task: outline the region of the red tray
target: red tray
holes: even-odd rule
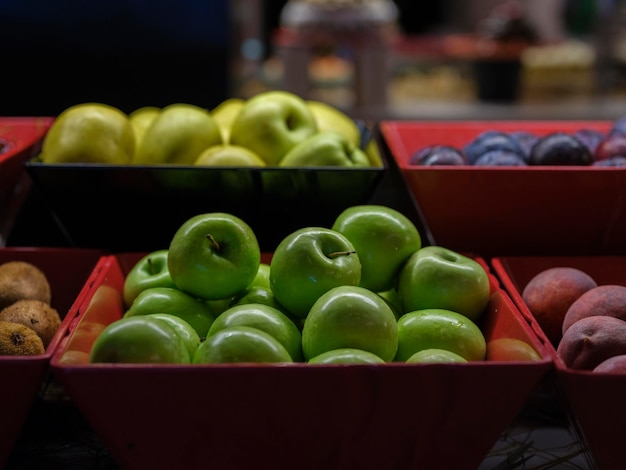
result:
[[[409,159],[414,152],[428,145],[443,144],[461,147],[485,130],[517,131],[524,130],[539,136],[557,131],[572,132],[584,128],[607,132],[612,124],[607,121],[469,121],[447,122],[383,121],[380,125],[381,134],[410,191],[419,207],[436,243],[460,251],[480,253],[483,257],[513,255],[530,255],[615,254],[623,252],[626,247],[626,168],[559,166],[500,167],[456,166],[409,166]]]
[[[599,469],[624,469],[623,437],[618,430],[626,423],[626,408],[623,403],[626,395],[626,375],[596,373],[568,368],[559,357],[521,297],[523,289],[533,276],[546,269],[558,266],[571,266],[582,270],[592,276],[598,284],[615,284],[626,285],[626,257],[614,256],[580,256],[576,257],[555,256],[551,257],[504,257],[491,259],[492,268],[501,281],[503,286],[535,332],[544,342],[555,363],[556,376],[567,408],[581,438],[585,440]]]
[[[68,329],[72,316],[67,314],[74,302],[78,300],[87,280],[102,254],[102,252],[88,249],[11,247],[0,249],[0,263],[15,260],[30,262],[40,268],[46,276],[50,284],[52,296],[51,303],[57,310],[63,319],[61,324],[44,354],[33,356],[0,356],[0,375],[3,384],[0,388],[0,402],[12,404],[7,406],[3,418],[3,437],[0,441],[0,468],[8,457],[37,395],[41,389],[46,375],[49,371],[48,366],[53,353]]]
[[[552,361],[504,291],[498,288],[493,276],[493,294],[482,326],[487,338],[516,337],[531,343],[542,357],[538,362],[475,362],[463,364],[308,365],[208,365],[64,364],[61,359],[72,343],[72,329],[52,358],[52,371],[122,468],[205,468],[207,464],[222,469],[272,468],[277,469],[339,469],[436,468],[475,469],[523,406],[533,389],[552,368]],[[126,272],[138,256],[119,254],[101,258],[98,280],[85,288],[81,300],[72,307],[76,329],[82,321],[110,322],[122,316],[121,291]]]
[[[39,153],[44,135],[53,122],[53,118],[43,117],[0,117],[0,138],[9,142],[10,146],[8,150],[0,154],[0,246],[4,246],[12,227],[17,214],[30,189],[31,181],[25,169],[25,162]]]

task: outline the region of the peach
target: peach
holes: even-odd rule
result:
[[[560,266],[546,269],[535,275],[526,285],[522,292],[522,298],[544,333],[556,348],[561,338],[563,320],[568,309],[581,295],[593,288],[597,287],[597,283],[590,275],[579,269],[565,266]]]
[[[89,353],[95,340],[107,325],[102,323],[86,321],[81,321],[71,337],[67,349],[74,351],[80,351]]]
[[[609,358],[602,362],[594,368],[594,372],[609,373],[613,373],[626,374],[626,354],[621,354]]]
[[[581,319],[572,324],[564,333],[557,349],[557,354],[570,369],[591,370],[610,357],[618,355],[626,354],[626,321],[612,316],[602,315],[593,315]]]
[[[593,288],[581,295],[570,307],[567,311],[563,320],[562,327],[562,333],[564,334],[568,328],[577,321],[585,317],[601,315],[614,317],[626,321],[626,286],[608,284]]]
[[[60,365],[64,366],[71,365],[81,365],[89,363],[89,353],[82,351],[71,351],[67,350],[69,351],[65,351],[58,361]]]
[[[485,360],[490,361],[538,361],[542,358],[537,351],[529,344],[521,339],[515,338],[502,337],[490,340],[486,344],[486,355]]]

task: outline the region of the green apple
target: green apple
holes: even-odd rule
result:
[[[295,316],[277,301],[271,288],[264,286],[251,284],[249,287],[233,298],[228,307],[232,307],[238,305],[257,303],[263,304],[274,308],[280,311],[294,322],[301,331],[302,327],[303,319]]]
[[[229,144],[220,144],[209,147],[201,152],[193,165],[202,166],[254,167],[261,167],[266,166],[265,161],[249,149],[241,146]]]
[[[123,292],[124,301],[126,308],[129,308],[139,293],[148,288],[155,287],[175,287],[168,270],[167,263],[168,250],[164,249],[154,251],[141,258],[131,269],[126,276],[124,281]]]
[[[290,316],[289,311],[277,301],[270,287],[260,286],[252,284],[239,294],[232,299],[230,306],[250,304],[255,303],[267,305],[276,309],[289,316]]]
[[[391,309],[379,295],[359,286],[342,285],[329,290],[320,296],[310,309],[302,330],[302,345],[304,357],[307,361],[327,351],[345,348],[359,349],[371,352],[386,362],[393,361],[398,347],[398,332],[397,321]]]
[[[293,147],[308,137],[316,134],[318,130],[315,118],[304,99],[293,93],[280,90],[274,90],[259,93],[248,99],[242,107],[232,124],[229,143],[249,148],[258,155],[270,166],[277,166],[285,154]]]
[[[222,136],[223,143],[228,143],[230,138],[231,125],[246,101],[240,98],[230,98],[223,101],[211,110],[211,114],[220,129]]]
[[[388,290],[376,293],[390,306],[397,320],[399,319],[403,314],[401,301],[396,289],[393,288]]]
[[[223,143],[219,128],[208,110],[194,105],[182,103],[176,103],[164,107],[146,131],[136,151],[133,163],[142,165],[163,164],[192,165],[203,150],[211,146]]]
[[[281,160],[279,164],[280,167],[336,166],[347,167],[370,167],[369,159],[363,150],[349,142],[344,136],[334,131],[322,131],[304,139],[289,150]]]
[[[72,106],[64,110],[54,121],[43,139],[40,157],[43,163],[92,163],[124,165],[130,163],[135,152],[135,134],[128,115],[117,108],[102,103],[85,103]]]
[[[258,269],[257,274],[250,285],[270,288],[270,264],[263,262],[261,262]]]
[[[128,115],[132,126],[135,132],[135,151],[136,151],[148,128],[161,111],[161,108],[150,106],[145,106],[136,109]]]
[[[385,362],[379,357],[371,352],[352,348],[341,348],[339,349],[327,351],[312,358],[308,361],[308,364],[384,364]]]
[[[467,361],[483,361],[486,353],[486,340],[479,327],[466,316],[453,311],[433,308],[415,311],[405,314],[397,321],[398,345],[395,361],[400,362],[405,362],[418,351],[429,349],[443,349],[454,353],[462,357]]]
[[[203,300],[197,299],[207,305],[209,309],[212,313],[214,318],[216,318],[227,309],[232,306],[235,297],[230,298],[221,299],[213,300]],[[206,329],[205,334],[207,330]]]
[[[172,280],[179,289],[195,297],[207,300],[219,300],[233,297],[248,287],[256,276],[260,262],[260,249],[258,241],[252,228],[242,219],[232,214],[219,212],[212,212],[193,216],[182,224],[173,236],[169,246],[168,267]]]
[[[437,308],[451,310],[464,315],[476,322],[482,317],[490,297],[490,284],[488,275],[482,265],[475,260],[452,250],[439,246],[428,246],[422,248],[409,257],[399,273],[397,290],[401,300],[404,313],[430,308]]]
[[[179,316],[163,313],[154,313],[149,315],[150,318],[154,318],[163,321],[169,325],[184,342],[189,354],[190,359],[192,358],[201,342],[200,336],[190,324]]]
[[[239,325],[223,329],[208,337],[198,348],[192,360],[193,364],[238,363],[292,363],[293,361],[288,352],[278,340],[264,331],[252,327]]]
[[[284,237],[276,248],[270,263],[270,285],[275,298],[282,305],[294,316],[301,319],[306,318],[311,307],[321,295],[334,287],[345,285],[358,285],[361,277],[361,266],[358,255],[349,240],[341,233],[322,227],[304,227]]]
[[[429,349],[425,349],[418,351],[409,357],[406,361],[408,363],[467,363],[468,361],[461,356],[451,351],[435,348],[431,348]]]
[[[95,340],[88,360],[92,363],[159,363],[186,364],[190,363],[190,358],[186,344],[170,325],[159,319],[141,316],[141,317],[123,318],[110,323]]]
[[[219,312],[215,312],[210,303],[195,298],[186,293],[174,288],[164,287],[154,287],[146,289],[139,293],[130,307],[124,312],[124,317],[144,316],[156,313],[164,313],[177,316],[186,321],[197,332],[200,337],[204,337],[215,319]]]
[[[346,236],[354,246],[359,256],[362,268],[361,279],[361,286],[376,292],[380,292],[390,290],[396,285],[398,273],[405,262],[411,255],[422,247],[420,232],[409,218],[399,211],[390,207],[372,204],[373,205],[356,205],[343,210],[334,221],[332,228]]]
[[[315,117],[317,125],[319,131],[326,131],[330,130],[338,132],[346,137],[349,142],[356,147],[360,147],[361,141],[361,133],[354,119],[353,119],[344,112],[337,108],[327,103],[316,100],[307,100],[306,102]]]
[[[264,304],[256,303],[250,303],[233,306],[218,316],[211,326],[208,333],[208,337],[226,328],[234,326],[247,326],[259,329],[271,335],[281,343],[294,361],[302,361],[302,340],[300,331],[294,322],[279,310]]]

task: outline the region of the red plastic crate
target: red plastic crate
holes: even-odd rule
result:
[[[596,373],[568,368],[556,354],[556,350],[550,343],[521,297],[521,293],[528,282],[538,273],[548,268],[560,266],[571,266],[582,270],[594,278],[598,284],[615,284],[626,285],[626,257],[614,256],[554,256],[550,257],[500,257],[492,259],[492,267],[505,289],[538,336],[542,338],[555,364],[557,384],[561,391],[567,408],[580,436],[586,442],[599,469],[624,469],[623,436],[619,430],[626,424],[626,408],[623,403],[626,395],[626,375]]]
[[[410,191],[419,207],[436,243],[459,251],[476,252],[485,257],[515,255],[580,255],[617,254],[626,249],[626,168],[566,166],[490,167],[480,166],[409,166],[409,160],[414,152],[428,145],[443,144],[462,147],[485,130],[528,131],[539,136],[558,131],[571,132],[584,128],[607,132],[613,123],[607,121],[469,121],[447,122],[383,121],[380,125],[381,133]]]
[[[86,283],[102,254],[100,251],[87,249],[14,247],[0,249],[0,264],[8,261],[17,260],[29,262],[40,268],[48,279],[51,289],[51,304],[58,311],[62,318],[61,324],[44,354],[33,356],[0,356],[0,375],[2,382],[0,389],[0,402],[12,404],[6,408],[3,418],[3,437],[0,441],[0,468],[9,456],[16,439],[24,424],[33,402],[40,391],[47,373],[51,357],[67,330],[72,317],[67,315],[73,303],[78,300]]]
[[[222,469],[272,468],[277,469],[343,469],[436,468],[475,469],[520,410],[533,389],[552,368],[551,358],[493,276],[493,294],[482,327],[487,338],[514,337],[531,343],[542,357],[537,362],[473,362],[465,364],[306,365],[238,364],[204,365],[62,364],[63,354],[71,349],[73,330],[65,339],[50,361],[55,375],[122,468],[204,468],[208,465]],[[72,308],[76,328],[84,321],[111,322],[123,315],[121,292],[125,274],[139,256],[119,254],[103,257],[99,265],[100,276]]]
[[[25,169],[25,162],[39,152],[43,138],[54,119],[47,117],[0,117],[0,138],[9,142],[9,149],[0,154],[0,246],[4,246],[4,242],[9,234],[17,214],[30,189],[31,181]]]

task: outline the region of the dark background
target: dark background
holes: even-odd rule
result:
[[[0,49],[3,65],[1,82],[3,90],[0,111],[1,115],[56,115],[71,105],[89,101],[103,102],[118,107],[127,112],[146,105],[162,106],[174,102],[188,102],[211,108],[227,95],[229,52],[228,2],[224,0],[109,0],[105,1],[37,0],[1,0],[0,5]]]
[[[0,5],[0,55],[2,59],[0,116],[55,116],[71,105],[87,101],[108,103],[128,113],[141,106],[163,106],[177,101],[212,108],[231,95],[231,60],[236,53],[237,27],[233,19],[245,17],[244,12],[232,11],[238,5],[246,5],[246,1],[232,2],[225,0],[109,0],[105,1],[39,0],[1,0]],[[412,0],[395,0],[400,12],[399,24],[406,33],[424,32],[443,18],[442,2],[416,2]],[[271,52],[270,34],[279,24],[280,12],[287,0],[263,0],[261,4],[262,15],[260,28],[266,58]]]

